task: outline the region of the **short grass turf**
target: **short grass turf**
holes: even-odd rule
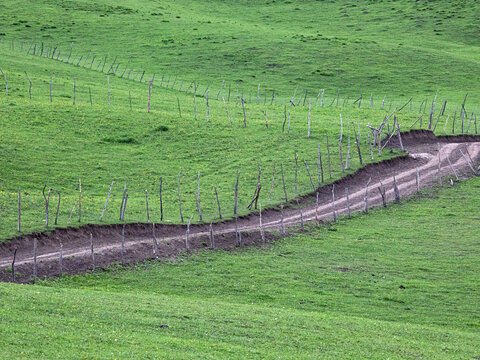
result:
[[[181,258],[175,263],[147,262],[128,269],[113,268],[109,271],[40,282],[35,285],[0,284],[0,344],[4,358],[255,358],[372,358],[477,359],[480,355],[479,279],[480,257],[477,232],[480,180],[476,178],[426,192],[409,201],[348,219],[279,241],[267,249],[248,249],[227,253],[207,253]]]
[[[475,0],[455,1],[303,1],[244,1],[227,2],[212,0],[163,2],[131,0],[72,1],[56,0],[42,1],[22,0],[0,4],[0,36],[3,40],[3,49],[7,49],[11,40],[17,41],[13,48],[33,51],[32,43],[36,43],[36,53],[40,52],[43,41],[45,51],[55,48],[64,61],[85,63],[88,68],[95,55],[93,68],[102,67],[107,56],[106,72],[116,57],[120,73],[126,68],[164,75],[172,84],[175,78],[199,81],[202,86],[211,85],[216,93],[224,79],[234,90],[237,84],[255,98],[259,83],[262,98],[276,90],[277,96],[287,102],[298,84],[300,95],[306,90],[313,97],[323,88],[331,101],[339,91],[341,97],[358,98],[362,87],[366,99],[372,91],[378,104],[385,96],[389,99],[407,99],[412,95],[418,104],[428,95],[430,101],[438,89],[441,97],[459,104],[467,92],[477,107],[479,99],[479,28],[480,8]]]

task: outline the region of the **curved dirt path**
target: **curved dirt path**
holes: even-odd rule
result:
[[[464,178],[474,176],[471,166],[477,171],[480,160],[480,136],[465,136],[435,137],[432,133],[424,131],[413,131],[403,134],[404,146],[409,155],[369,165],[333,183],[321,187],[314,193],[298,199],[298,206],[286,206],[285,210],[268,209],[262,213],[262,222],[267,242],[279,236],[267,230],[279,232],[285,227],[287,233],[300,223],[302,218],[304,222],[331,220],[335,216],[348,215],[348,205],[351,212],[364,211],[366,194],[368,194],[368,207],[382,206],[382,197],[378,188],[383,185],[387,202],[394,201],[394,175],[401,197],[409,196],[417,191],[417,168],[422,189],[450,176]],[[0,245],[0,280],[10,281],[12,276],[8,268],[12,265],[13,248],[17,248],[15,269],[17,282],[28,282],[32,280],[33,268],[33,237],[38,238],[37,255],[37,278],[59,276],[60,270],[64,273],[81,273],[92,269],[92,258],[89,235],[93,233],[94,243],[95,265],[97,269],[116,263],[121,262],[121,243],[122,225],[87,225],[80,228],[57,229],[49,234],[26,235],[6,242]],[[125,229],[124,260],[127,265],[148,258],[172,259],[182,252],[186,250],[186,225],[155,225],[155,235],[158,242],[158,250],[155,257],[152,224],[126,224]],[[212,228],[216,249],[231,249],[238,245],[238,232],[240,233],[242,246],[263,244],[260,229],[260,218],[258,212],[237,219],[213,224]],[[189,250],[205,249],[210,247],[210,229],[208,224],[190,225]],[[63,244],[63,259],[61,270],[59,264],[59,255],[60,243]],[[332,190],[334,184],[335,201],[332,201]],[[318,192],[319,206],[314,206]],[[346,191],[348,187],[349,201],[347,206]]]

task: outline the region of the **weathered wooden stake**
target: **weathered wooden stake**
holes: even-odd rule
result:
[[[147,218],[147,222],[148,224],[150,219],[149,212],[148,196],[148,190],[145,190],[146,206]]]
[[[404,148],[401,136],[401,134],[398,119],[395,115],[394,118],[394,125],[396,122],[397,133],[398,139],[400,146],[401,150],[404,151]]]
[[[125,224],[124,222],[122,227],[121,242],[121,258],[122,266],[125,266]]]
[[[11,268],[12,270],[12,281],[14,284],[15,280],[15,275],[16,277],[15,269],[15,265],[17,250],[16,246],[14,249],[12,264]]]
[[[360,148],[360,143],[359,136],[360,134],[357,135],[357,133],[354,126],[354,132],[355,138],[357,149],[358,154],[359,158],[360,165],[364,164],[363,163],[363,161]]]
[[[323,170],[322,158],[321,153],[320,144],[318,144],[318,183],[320,186],[323,182],[324,181]]]
[[[181,167],[179,174],[178,181],[178,191],[179,207],[179,211],[182,224],[184,221],[182,212],[181,203],[181,198],[180,185],[182,169]]]
[[[111,191],[114,184],[114,181],[112,181],[112,183],[110,187],[109,192],[108,192],[105,204],[100,217],[99,221],[102,221],[103,217],[107,207]]]
[[[328,133],[326,133],[326,143],[327,149],[328,161],[329,177],[330,178],[332,178],[331,163],[330,151],[329,148]]]
[[[186,250],[189,251],[190,249],[190,241],[189,237],[190,233],[190,219],[187,219],[187,226],[185,242]]]
[[[120,209],[120,213],[119,217],[121,221],[122,220],[122,216],[124,205],[126,194],[126,184],[125,182],[123,193],[121,205]]]
[[[17,228],[18,232],[21,232],[21,188],[19,188],[18,197],[18,226]]]
[[[79,216],[78,221],[81,222],[81,211],[82,195],[81,178],[79,178]]]
[[[283,163],[281,163],[281,172],[283,185],[285,200],[285,202],[288,202],[287,193],[285,183],[285,181],[283,169]]]
[[[399,189],[397,185],[396,177],[394,175],[393,180],[394,192],[395,202],[398,203],[400,202],[400,196]]]
[[[313,190],[315,190],[315,186],[312,179],[311,174],[309,170],[309,168],[304,158],[303,157],[303,161],[305,165],[307,172],[309,176],[309,177]]]
[[[121,220],[123,221],[124,219],[126,209],[128,198],[128,194],[126,194],[125,197],[124,207],[123,208]]]
[[[262,243],[265,243],[265,233],[264,228],[262,222],[262,207],[260,202],[259,207],[259,222],[261,235]]]
[[[380,183],[380,187],[379,185],[378,189],[382,198],[382,201],[383,207],[387,207],[386,196],[386,190],[383,185],[381,181]]]
[[[70,222],[76,207],[78,203],[78,200],[77,200],[74,205],[71,212],[67,222],[67,226]]]
[[[162,197],[163,183],[163,179],[164,178],[160,177],[159,194],[160,209],[161,215],[161,221],[163,221],[163,202]]]
[[[216,185],[214,188],[217,202],[219,215],[219,218],[222,219],[221,208],[219,199],[217,190]]]

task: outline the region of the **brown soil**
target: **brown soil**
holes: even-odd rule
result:
[[[394,175],[402,198],[417,192],[416,171],[418,167],[421,188],[438,183],[439,179],[453,174],[452,169],[447,160],[446,154],[460,179],[474,175],[460,150],[476,164],[480,161],[480,136],[465,135],[436,137],[431,131],[415,130],[402,134],[402,139],[407,155],[367,165],[358,171],[330,184],[319,187],[316,192],[306,195],[286,204],[282,213],[279,209],[267,209],[262,212],[262,221],[265,231],[266,243],[270,243],[279,236],[282,215],[287,232],[296,231],[295,227],[300,221],[300,210],[296,203],[298,199],[304,221],[327,221],[332,219],[334,210],[337,216],[346,215],[348,210],[345,192],[348,187],[349,194],[349,205],[351,212],[364,211],[367,182],[371,179],[368,189],[368,207],[381,206],[382,200],[378,187],[382,184],[386,190],[386,198],[389,202],[394,200],[393,183]],[[68,228],[56,229],[48,233],[36,233],[17,237],[0,244],[0,281],[11,281],[12,274],[10,270],[14,249],[17,249],[15,268],[17,282],[31,282],[33,271],[33,238],[38,239],[37,254],[37,275],[39,279],[59,275],[59,255],[60,243],[63,243],[63,260],[62,271],[66,274],[83,273],[92,269],[92,260],[90,246],[90,233],[94,237],[95,270],[103,269],[116,263],[121,263],[121,242],[122,224],[114,225],[87,225],[77,228]],[[258,213],[252,213],[237,220],[229,220],[213,224],[215,249],[231,250],[241,246],[262,246]],[[142,260],[155,258],[153,252],[152,224],[137,223],[125,225],[125,264],[132,264]],[[158,259],[175,259],[186,250],[186,225],[155,224],[155,233],[158,243]],[[209,224],[192,224],[190,228],[190,251],[210,250]],[[238,244],[236,229],[241,233],[242,244]],[[319,195],[319,206],[315,210],[315,201],[317,191]],[[397,138],[393,137],[389,145],[398,146]],[[335,185],[335,205],[332,201],[332,190]],[[439,150],[441,160],[439,165]]]

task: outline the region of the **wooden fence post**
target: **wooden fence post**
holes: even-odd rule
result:
[[[182,169],[181,167],[179,174],[178,181],[178,191],[179,209],[181,221],[183,223],[184,221],[181,206],[181,198],[180,185]]]
[[[121,243],[121,258],[122,266],[125,266],[125,224],[124,222],[122,226]]]
[[[190,242],[189,238],[190,230],[190,219],[187,219],[187,226],[185,242],[186,249],[187,253],[190,249]]]
[[[102,221],[103,217],[107,207],[111,191],[114,184],[114,182],[113,180],[109,190],[104,207],[100,217],[99,221]]]
[[[19,188],[18,197],[18,226],[17,228],[18,232],[21,232],[21,188]]]
[[[58,201],[56,213],[54,225],[57,225],[57,223],[59,212],[60,207],[61,195],[59,191],[57,191],[58,195]]]
[[[243,98],[243,96],[241,100],[242,104],[244,119],[244,126],[245,128],[247,124],[246,117],[245,106],[245,102]]]
[[[283,186],[284,194],[285,198],[285,202],[288,202],[287,193],[285,183],[283,168],[283,163],[281,163],[281,171]]]
[[[383,185],[381,181],[380,183],[380,187],[379,185],[378,189],[382,198],[382,201],[383,207],[387,207],[386,196],[386,190]]]
[[[395,176],[393,178],[394,192],[395,202],[398,203],[400,202],[400,196],[399,189],[397,185],[397,182]]]
[[[128,198],[128,192],[125,196],[125,200],[123,209],[122,213],[122,217],[121,219],[123,222],[124,218],[126,209]]]
[[[355,141],[356,141],[357,150],[359,158],[359,161],[361,165],[363,165],[363,161],[360,148],[360,143],[359,138],[360,134],[359,133],[357,137],[357,133],[356,131],[354,126]]]
[[[337,216],[335,202],[335,184],[332,184],[332,211],[334,222],[338,221],[337,220]]]
[[[17,251],[17,247],[15,247],[14,250],[12,264],[11,268],[12,270],[12,281],[14,284],[15,280],[15,264]]]
[[[298,163],[298,159],[296,151],[294,152],[295,164],[295,176],[294,180],[295,186],[295,193],[294,197],[296,198],[298,194],[297,187],[297,181]]]
[[[216,197],[218,207],[219,217],[221,219],[222,219],[221,208],[218,194],[216,186],[214,186],[214,189]]]
[[[122,216],[124,205],[126,194],[126,184],[125,182],[123,193],[121,205],[120,210],[120,217],[119,215],[120,220],[122,220]]]
[[[368,134],[368,137],[370,149],[371,161],[373,161],[373,152],[371,139],[370,132],[366,133]]]
[[[343,127],[343,122],[341,114],[340,115],[341,130],[339,140],[339,146],[340,160],[342,172],[343,173],[345,169],[344,167],[343,160],[342,145]]]
[[[331,165],[331,160],[329,147],[328,134],[327,132],[326,134],[326,142],[327,148],[328,162],[329,174],[329,178],[332,178]]]
[[[264,228],[262,222],[262,207],[260,202],[259,207],[259,221],[261,236],[262,242],[264,245],[265,241],[265,233]]]
[[[309,176],[309,177],[313,190],[315,190],[315,186],[312,179],[311,174],[309,170],[309,168],[304,158],[303,157],[303,161],[306,167],[307,172]]]
[[[79,178],[79,216],[78,221],[81,222],[81,209],[82,195],[81,178]]]
[[[212,250],[215,249],[215,245],[213,231],[213,227],[211,222],[209,226],[210,240],[210,247]]]
[[[318,144],[318,177],[319,185],[320,185],[324,182],[323,169],[322,159],[321,152],[320,144]]]
[[[148,190],[145,190],[146,207],[147,217],[147,222],[148,224],[150,219],[149,215],[149,211],[148,196]]]
[[[163,184],[163,180],[162,175],[160,178],[159,193],[160,208],[161,216],[161,221],[163,221],[163,203],[162,196]]]

